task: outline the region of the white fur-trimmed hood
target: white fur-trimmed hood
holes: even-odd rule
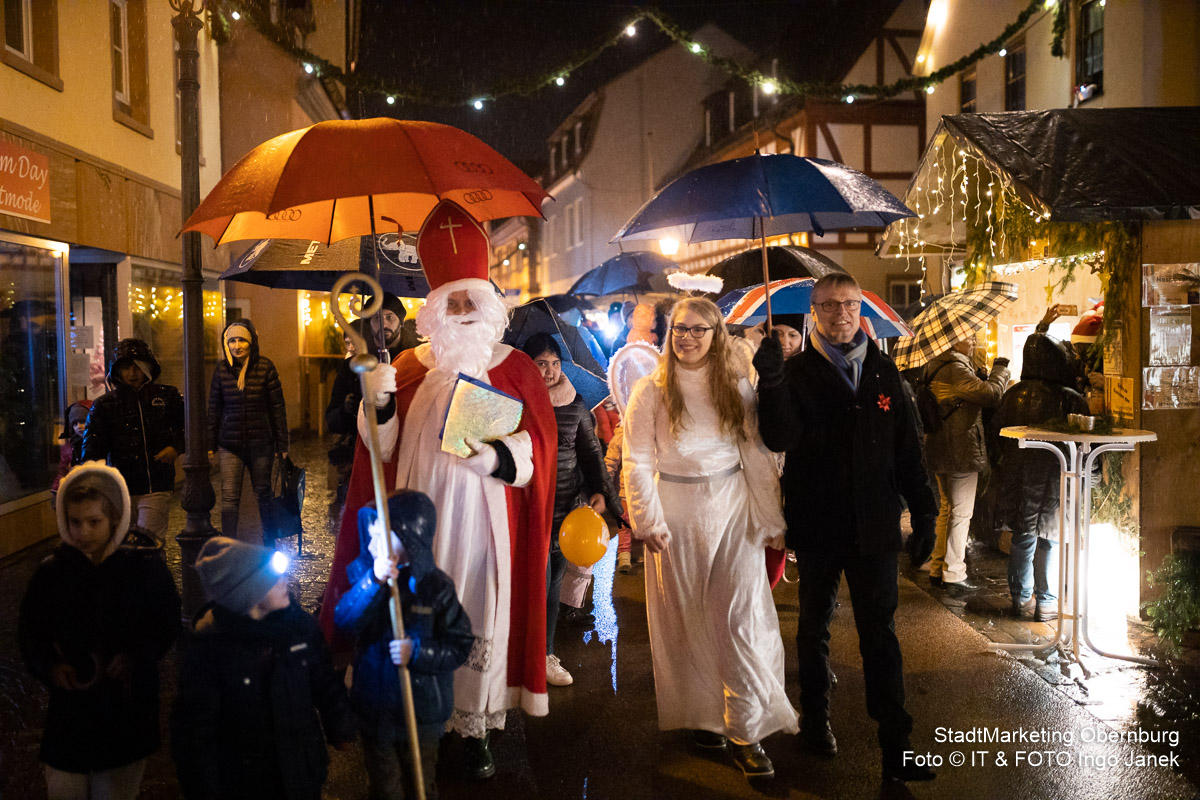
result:
[[[59,535],[64,542],[79,549],[78,544],[71,539],[67,522],[65,499],[73,487],[82,485],[93,486],[113,503],[118,510],[118,520],[115,532],[98,560],[102,561],[114,553],[124,540],[129,530],[131,517],[131,505],[126,483],[119,471],[100,461],[89,461],[76,466],[61,480],[58,490],[56,504],[56,512]]]

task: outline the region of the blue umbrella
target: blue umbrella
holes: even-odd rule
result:
[[[603,296],[629,291],[634,292],[673,291],[663,277],[668,269],[678,269],[678,263],[653,251],[633,251],[619,253],[583,274],[565,294],[580,296],[588,295]]]
[[[502,339],[504,343],[519,348],[535,333],[548,333],[555,339],[562,353],[562,370],[583,400],[586,407],[591,409],[600,404],[610,393],[603,369],[597,362],[588,349],[578,329],[562,320],[544,298],[538,298],[514,309]]]
[[[916,215],[873,179],[847,166],[827,160],[783,154],[755,155],[700,167],[675,180],[639,209],[611,241],[672,237],[687,243],[724,239],[750,239],[808,231],[823,235],[825,231],[858,228],[883,228],[895,220]]]
[[[373,275],[375,262],[370,236],[346,238],[328,247],[319,241],[280,239],[263,239],[251,246],[220,278],[270,287],[298,290],[328,291],[343,273],[361,271]],[[430,289],[413,247],[395,234],[379,234],[379,281],[385,290],[400,297],[425,297]]]

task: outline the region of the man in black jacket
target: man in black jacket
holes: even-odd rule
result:
[[[868,713],[878,722],[885,780],[928,780],[934,772],[912,764],[909,740],[913,721],[905,709],[901,654],[893,619],[898,597],[896,556],[903,546],[900,526],[901,494],[909,504],[914,532],[908,543],[909,556],[919,566],[928,556],[933,546],[937,505],[926,479],[914,418],[896,367],[859,328],[861,290],[852,276],[836,272],[817,281],[812,292],[812,310],[817,322],[807,349],[785,362],[778,339],[765,339],[753,361],[759,373],[759,426],[764,443],[772,450],[787,453],[783,482],[788,547],[797,553],[799,608],[798,646],[803,745],[817,753],[833,756],[838,748],[829,724],[829,628],[842,574],[846,575],[863,657]]]
[[[161,368],[147,343],[143,340],[130,338],[117,342],[107,375],[110,390],[95,401],[88,416],[81,457],[82,461],[104,460],[119,471],[128,486],[137,526],[150,532],[160,541],[165,540],[171,496],[175,485],[175,461],[185,449],[185,428],[184,405],[180,392],[173,386],[157,383]]]

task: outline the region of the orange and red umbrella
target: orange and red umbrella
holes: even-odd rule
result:
[[[451,126],[429,122],[376,118],[364,120],[332,120],[278,136],[254,148],[225,174],[184,225],[183,230],[203,232],[219,243],[247,239],[279,238],[316,240],[329,244],[348,237],[368,235],[377,230],[416,231],[440,198],[454,200],[479,221],[515,216],[541,216],[541,204],[549,195],[533,180],[480,139]]]

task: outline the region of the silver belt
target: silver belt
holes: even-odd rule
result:
[[[741,471],[742,467],[741,462],[718,472],[706,475],[696,476],[685,476],[675,475],[663,472],[658,473],[660,480],[677,483],[690,484],[699,484],[708,482],[733,475]]]

